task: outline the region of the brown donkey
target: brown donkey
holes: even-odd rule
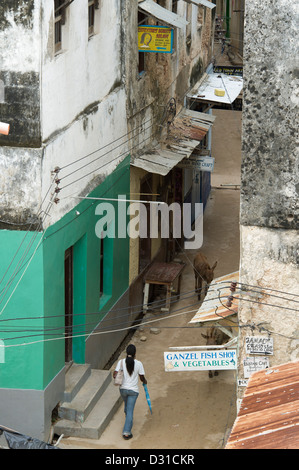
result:
[[[198,294],[198,300],[201,300],[202,281],[206,281],[205,295],[206,295],[210,284],[214,277],[214,269],[216,268],[217,260],[211,268],[206,257],[200,252],[198,252],[194,259],[193,265],[195,277],[195,290]]]

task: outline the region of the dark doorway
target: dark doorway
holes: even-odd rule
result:
[[[69,364],[72,360],[72,343],[73,321],[73,247],[71,247],[65,251],[65,258],[64,262],[65,270],[65,362]]]
[[[145,203],[147,214],[147,238],[141,238],[140,236],[139,243],[139,273],[150,263],[151,259],[151,249],[150,226],[150,204]],[[140,199],[146,201],[152,201],[152,175],[148,175],[141,183],[140,188]]]

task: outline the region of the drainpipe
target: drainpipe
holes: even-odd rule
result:
[[[226,37],[229,38],[230,36],[230,0],[226,0]]]

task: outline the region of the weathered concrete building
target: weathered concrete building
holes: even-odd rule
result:
[[[241,283],[250,286],[251,296],[244,295],[239,309],[240,335],[240,352],[239,379],[244,377],[244,361],[247,356],[245,346],[245,337],[253,335],[272,338],[274,347],[273,355],[266,356],[271,366],[298,359],[299,331],[298,308],[299,282],[298,266],[299,262],[299,212],[298,125],[298,13],[298,5],[281,0],[274,3],[270,1],[260,2],[254,0],[246,3],[245,23],[244,79],[242,157],[241,214],[241,264],[240,277]],[[258,361],[262,356],[252,356]],[[239,396],[243,393],[240,387]]]
[[[3,84],[3,95],[0,110],[1,120],[10,124],[10,135],[0,137],[0,158],[1,180],[0,198],[1,318],[8,327],[1,335],[5,348],[2,356],[0,386],[0,411],[2,424],[27,434],[47,440],[50,432],[52,411],[63,396],[65,385],[65,363],[89,363],[96,368],[103,367],[126,333],[97,336],[91,334],[104,317],[108,320],[110,311],[128,289],[129,238],[101,240],[95,230],[101,212],[96,209],[99,201],[84,197],[117,198],[117,194],[130,194],[130,161],[127,142],[126,96],[122,47],[122,1],[67,2],[59,0],[1,1],[0,12],[0,78]]]
[[[129,129],[139,129],[132,134],[131,146],[131,195],[134,200],[141,193],[140,199],[159,200],[169,203],[203,202],[202,194],[204,185],[193,185],[195,176],[193,170],[182,170],[177,164],[184,156],[189,156],[196,147],[207,148],[209,143],[208,138],[208,130],[200,133],[195,128],[193,137],[187,134],[190,127],[190,117],[185,117],[187,124],[183,124],[180,131],[175,125],[175,116],[186,111],[186,93],[200,80],[211,60],[213,47],[215,8],[214,2],[197,0],[193,2],[164,0],[155,2],[139,0],[138,4],[128,1],[126,55],[127,108]],[[134,303],[142,303],[143,281],[144,270],[153,259],[165,261],[170,260],[180,247],[181,239],[174,240],[170,233],[170,240],[153,239],[131,240],[130,253],[130,279],[132,296],[140,300]],[[173,45],[171,53],[162,53],[157,50],[150,52],[138,47],[135,38],[138,25],[151,27],[164,25],[173,30]],[[205,182],[207,192],[211,189],[208,177]]]
[[[172,150],[169,175],[138,166],[137,161],[144,152],[165,140],[175,117],[184,106],[184,98],[190,86],[198,82],[212,55],[214,4],[206,0],[185,1],[119,0],[70,1],[58,0],[1,1],[0,12],[0,77],[2,88],[0,107],[0,120],[10,124],[9,136],[0,135],[0,164],[1,176],[0,199],[0,276],[0,315],[7,328],[1,335],[0,413],[1,424],[47,441],[50,434],[52,409],[63,399],[65,388],[66,363],[90,364],[92,368],[103,368],[126,334],[125,327],[110,335],[96,334],[108,328],[116,329],[121,308],[121,323],[129,326],[134,319],[129,306],[142,304],[142,273],[154,258],[166,256],[160,239],[150,241],[150,247],[139,241],[130,243],[128,235],[117,237],[112,234],[120,215],[114,202],[114,218],[107,218],[105,226],[98,223],[103,210],[97,206],[104,198],[108,203],[122,195],[136,199],[143,193],[159,193],[166,202],[183,202],[190,192],[193,176],[174,169],[180,158]],[[167,54],[142,52],[138,46],[138,26],[145,23],[151,26],[169,26],[173,35],[173,51]],[[188,137],[188,155],[204,140],[209,129],[208,125],[197,139]],[[104,238],[98,235],[104,231],[112,235]]]

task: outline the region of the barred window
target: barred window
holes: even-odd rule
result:
[[[55,32],[55,37],[54,41],[55,47],[55,53],[62,49],[62,26],[64,23],[64,9],[62,8],[63,4],[64,6],[65,0],[54,0],[54,6],[55,10],[54,10]]]
[[[88,32],[89,36],[93,35],[95,32],[95,24],[96,10],[99,9],[99,0],[88,0]]]
[[[95,0],[88,0],[88,34],[90,35],[94,33],[95,14]]]

